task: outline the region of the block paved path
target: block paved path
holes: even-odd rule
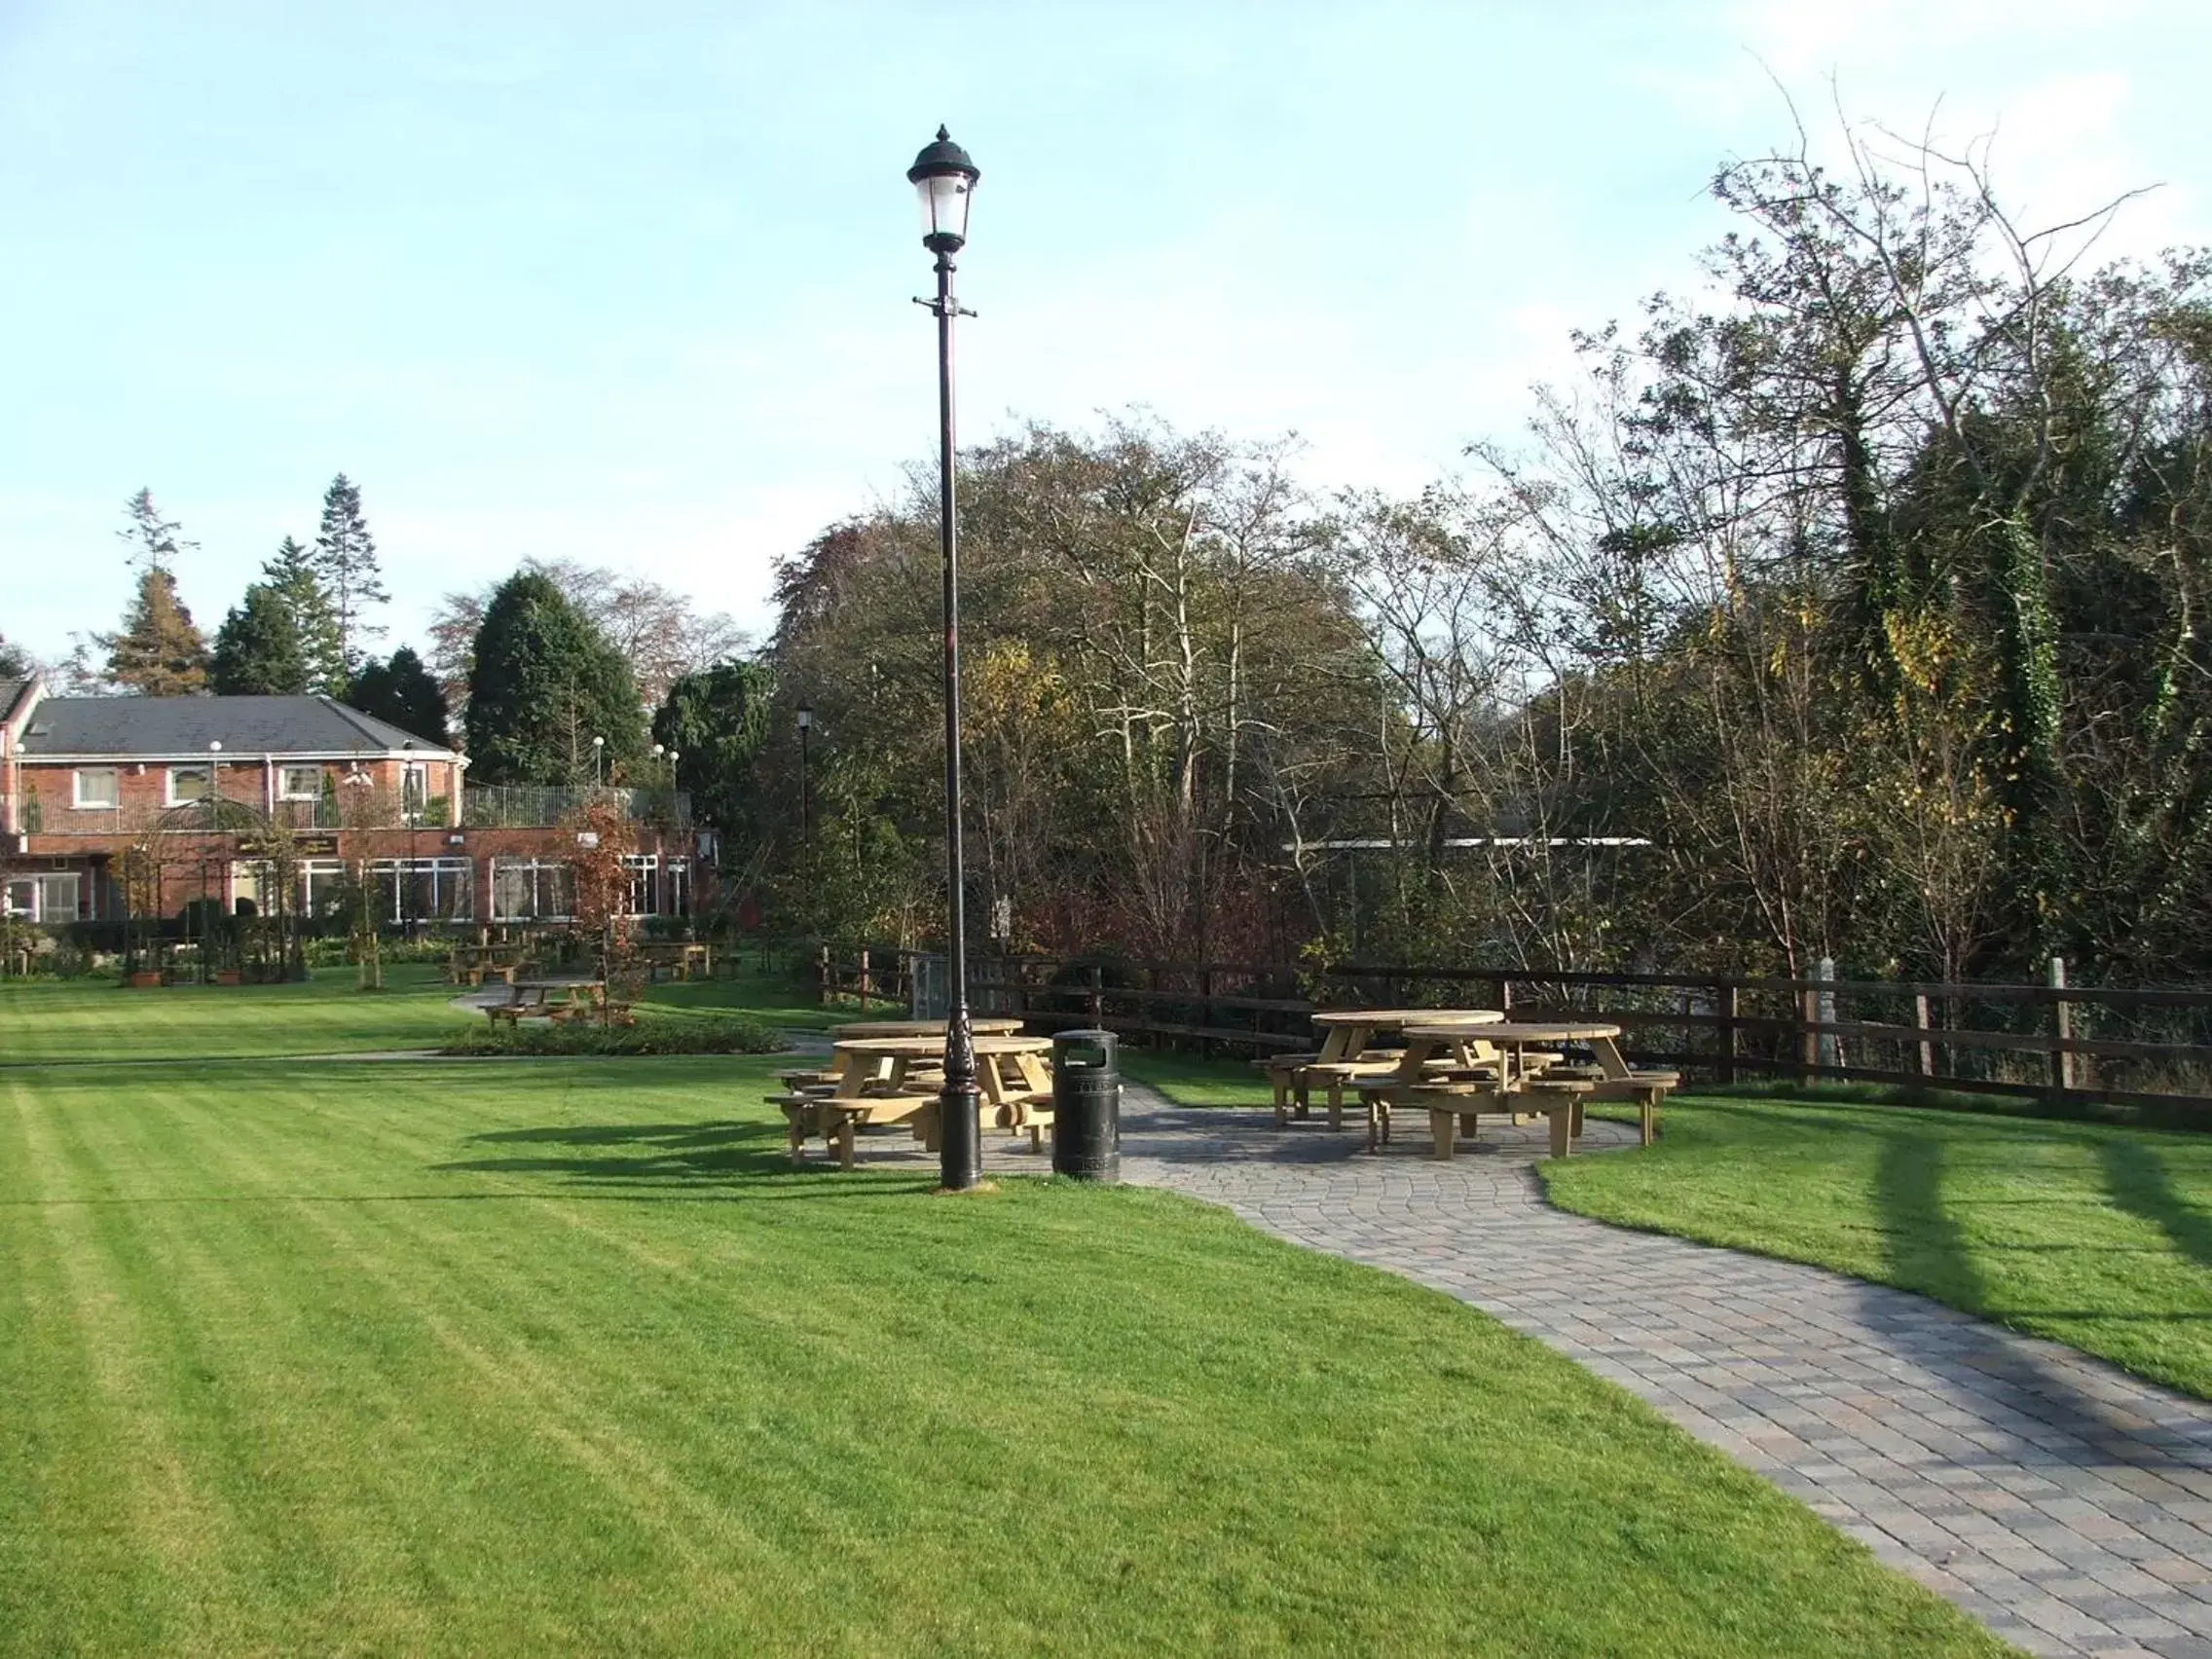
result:
[[[1548,1207],[1532,1171],[1547,1130],[1484,1124],[1481,1148],[1441,1163],[1425,1156],[1426,1126],[1373,1158],[1356,1131],[1332,1134],[1317,1121],[1277,1131],[1268,1112],[1172,1109],[1138,1085],[1124,1086],[1123,1178],[1219,1203],[1281,1237],[1406,1275],[1483,1309],[1636,1393],[2023,1647],[2039,1653],[2212,1656],[2212,1409],[2047,1342],[2019,1335],[1915,1296],[1815,1269],[1613,1227]],[[1626,1145],[1634,1131],[1592,1120],[1588,1146]],[[1037,1165],[991,1135],[992,1165],[1013,1171]]]

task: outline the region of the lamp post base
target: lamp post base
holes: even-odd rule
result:
[[[948,1192],[972,1191],[982,1182],[979,1112],[980,1090],[977,1085],[970,1014],[964,999],[957,1000],[948,1021],[943,1076],[939,1112],[941,1189]]]

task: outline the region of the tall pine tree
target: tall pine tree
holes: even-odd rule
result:
[[[509,577],[494,594],[475,643],[464,721],[473,781],[490,783],[586,784],[595,779],[593,737],[604,737],[608,778],[642,758],[645,743],[643,708],[627,661],[544,574],[527,570]]]
[[[315,553],[288,535],[263,569],[263,584],[283,605],[292,622],[306,669],[304,689],[342,698],[350,688],[335,603],[318,567]]]
[[[191,695],[204,690],[208,657],[206,643],[178,595],[172,566],[183,551],[198,545],[181,537],[179,523],[162,518],[148,489],[143,488],[127,504],[128,527],[117,534],[129,549],[129,564],[138,576],[137,591],[119,633],[93,636],[94,642],[108,654],[107,678],[128,690],[154,696]]]
[[[366,643],[384,632],[365,621],[367,607],[387,602],[389,597],[382,584],[375,545],[363,514],[359,490],[341,472],[326,491],[313,562],[330,597],[337,629],[339,652],[349,685],[352,674],[362,662]]]
[[[241,606],[231,609],[218,631],[208,675],[209,688],[219,695],[296,695],[310,690],[310,670],[294,618],[284,600],[268,584],[255,583],[246,589]]]
[[[206,687],[208,653],[206,643],[178,595],[173,576],[165,568],[148,568],[140,577],[137,593],[119,633],[94,637],[108,653],[107,678],[127,690],[150,696],[181,696],[203,692]]]

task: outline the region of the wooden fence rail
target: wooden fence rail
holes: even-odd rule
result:
[[[2212,1122],[2212,988],[2074,986],[2055,958],[2045,984],[1933,983],[1837,979],[1827,971],[1808,978],[1388,964],[1119,963],[993,954],[971,963],[970,1000],[977,1013],[1018,1015],[1040,1029],[1100,1024],[1134,1042],[1260,1055],[1312,1045],[1311,1013],[1332,1006],[1485,1006],[1510,1012],[1582,1014],[1621,1025],[1633,1060],[1680,1067],[1722,1084],[1750,1075],[1870,1082],[2161,1110]],[[878,952],[840,962],[824,950],[817,969],[823,993],[906,1004],[918,983],[914,952]],[[2127,1018],[2155,1020],[2168,1028],[2150,1035],[2090,1029]]]

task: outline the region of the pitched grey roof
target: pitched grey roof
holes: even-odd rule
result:
[[[49,697],[38,702],[25,732],[21,750],[26,758],[41,755],[179,756],[204,754],[210,742],[219,742],[226,755],[299,754],[381,754],[409,748],[434,757],[450,753],[444,747],[321,696]]]
[[[5,719],[13,710],[18,699],[27,687],[29,681],[0,679],[0,719]]]

